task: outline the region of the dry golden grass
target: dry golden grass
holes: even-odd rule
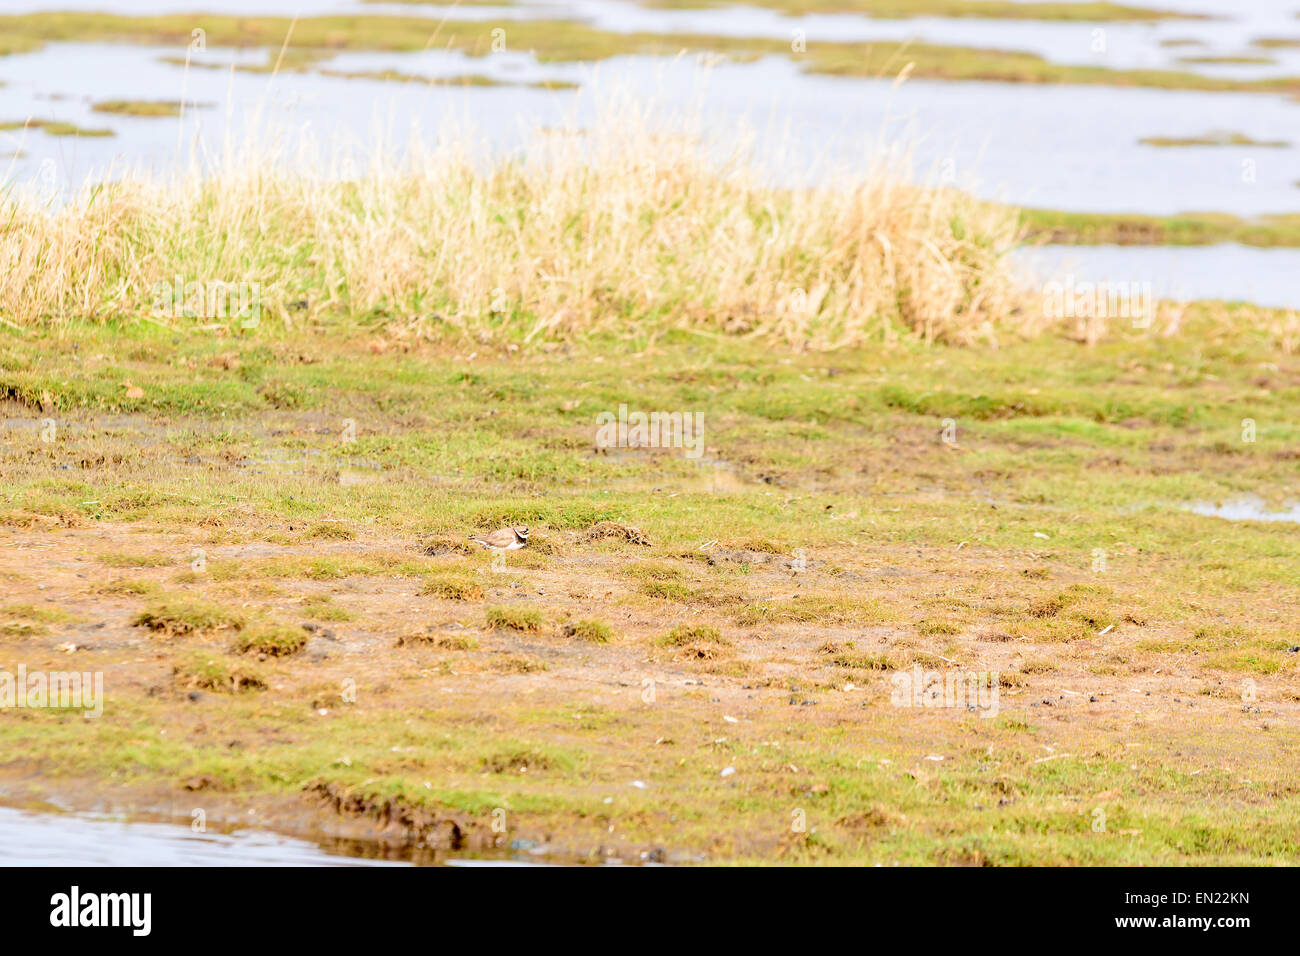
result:
[[[0,201],[0,313],[19,326],[148,316],[167,323],[236,321],[236,317],[205,304],[180,313],[157,308],[154,287],[160,283],[250,284],[266,320],[293,323],[361,318],[399,324],[414,334],[523,342],[631,327],[759,336],[798,348],[832,348],[909,333],[931,340],[975,342],[1002,329],[1032,333],[1041,320],[999,258],[1017,239],[1016,215],[952,190],[917,188],[883,167],[816,188],[776,188],[763,177],[760,161],[742,146],[720,162],[715,137],[658,134],[643,108],[616,100],[587,131],[538,132],[515,158],[475,160],[472,136],[433,148],[415,147],[403,162],[378,160],[360,178],[300,171],[323,166],[250,151],[168,182],[134,177],[85,191],[64,205],[44,208],[14,192]]]

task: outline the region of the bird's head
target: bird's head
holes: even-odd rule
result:
[[[513,529],[516,535],[521,539],[526,540],[529,535],[529,528],[520,526]]]

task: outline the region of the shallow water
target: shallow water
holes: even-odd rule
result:
[[[1201,503],[1189,506],[1188,510],[1202,515],[1218,517],[1234,521],[1252,521],[1300,523],[1300,502],[1292,503],[1279,510],[1271,509],[1262,499],[1254,497],[1245,497],[1231,501],[1212,503]]]
[[[1260,249],[1232,243],[1207,246],[1183,247],[1135,246],[1044,246],[1017,250],[1014,258],[1034,280],[1035,284],[1080,282],[1103,283],[1123,288],[1149,283],[1153,298],[1180,301],[1208,300],[1245,301],[1271,307],[1300,309],[1300,249]]]
[[[415,126],[428,135],[466,124],[495,147],[514,147],[529,127],[588,122],[613,89],[628,88],[654,100],[661,115],[680,115],[697,107],[710,125],[727,128],[743,120],[755,128],[779,179],[808,181],[836,167],[863,172],[880,156],[879,142],[905,143],[918,179],[948,173],[951,181],[983,196],[1032,206],[1164,214],[1204,209],[1250,215],[1300,210],[1300,143],[1284,148],[1159,149],[1137,141],[1152,134],[1184,136],[1225,128],[1268,139],[1295,128],[1300,106],[1279,97],[1066,86],[911,81],[899,87],[888,81],[810,75],[782,56],[703,70],[693,58],[618,57],[601,64],[541,64],[524,52],[473,58],[454,53],[343,53],[328,66],[346,72],[388,69],[428,76],[485,75],[506,83],[569,82],[582,84],[583,94],[523,86],[449,87],[303,74],[266,75],[185,68],[159,61],[175,49],[97,44],[57,44],[38,52],[0,58],[0,118],[33,116],[116,130],[114,139],[54,137],[35,130],[0,133],[0,154],[17,150],[27,155],[0,163],[0,180],[75,183],[139,164],[165,170],[193,147],[217,155],[225,142],[240,144],[250,128],[295,129],[292,139],[316,138],[331,144],[335,158],[370,153],[381,140],[400,150]],[[149,99],[163,90],[197,104],[183,120],[110,116],[91,111],[94,99]],[[219,64],[261,56],[211,49],[204,55]]]
[[[441,4],[367,3],[357,0],[224,0],[219,4],[180,0],[8,0],[6,12],[36,12],[44,10],[87,10],[136,15],[191,12],[209,8],[231,15],[315,16],[337,14],[370,14],[460,20],[554,19],[579,21],[610,32],[696,33],[710,35],[791,38],[797,30],[809,41],[916,41],[945,45],[1025,51],[1059,63],[1122,69],[1169,69],[1247,79],[1300,73],[1300,49],[1259,50],[1250,45],[1258,37],[1300,37],[1292,0],[1156,0],[1150,3],[1134,0],[1134,6],[1211,15],[1215,19],[1107,23],[965,18],[917,17],[893,20],[856,14],[811,14],[799,16],[742,4],[693,10],[657,9],[628,0],[524,0],[509,6],[457,6]],[[1243,54],[1266,56],[1275,61],[1268,64],[1201,64],[1180,62],[1180,56],[1238,56]],[[1168,40],[1195,40],[1196,46],[1166,46]]]
[[[403,863],[333,854],[313,843],[258,829],[244,829],[229,833],[194,833],[190,827],[167,823],[122,822],[118,820],[63,813],[39,813],[0,807],[0,866],[305,866],[310,865],[377,866],[408,865]]]

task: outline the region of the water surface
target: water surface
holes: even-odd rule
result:
[[[386,866],[407,864],[333,854],[314,843],[258,829],[243,829],[230,833],[195,833],[190,827],[169,823],[130,822],[65,813],[37,813],[0,806],[0,866],[307,866],[311,865]]]

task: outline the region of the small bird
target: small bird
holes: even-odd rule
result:
[[[527,543],[530,530],[526,527],[515,527],[501,529],[484,535],[471,537],[470,540],[480,544],[485,548],[495,551],[514,550],[524,547]]]

